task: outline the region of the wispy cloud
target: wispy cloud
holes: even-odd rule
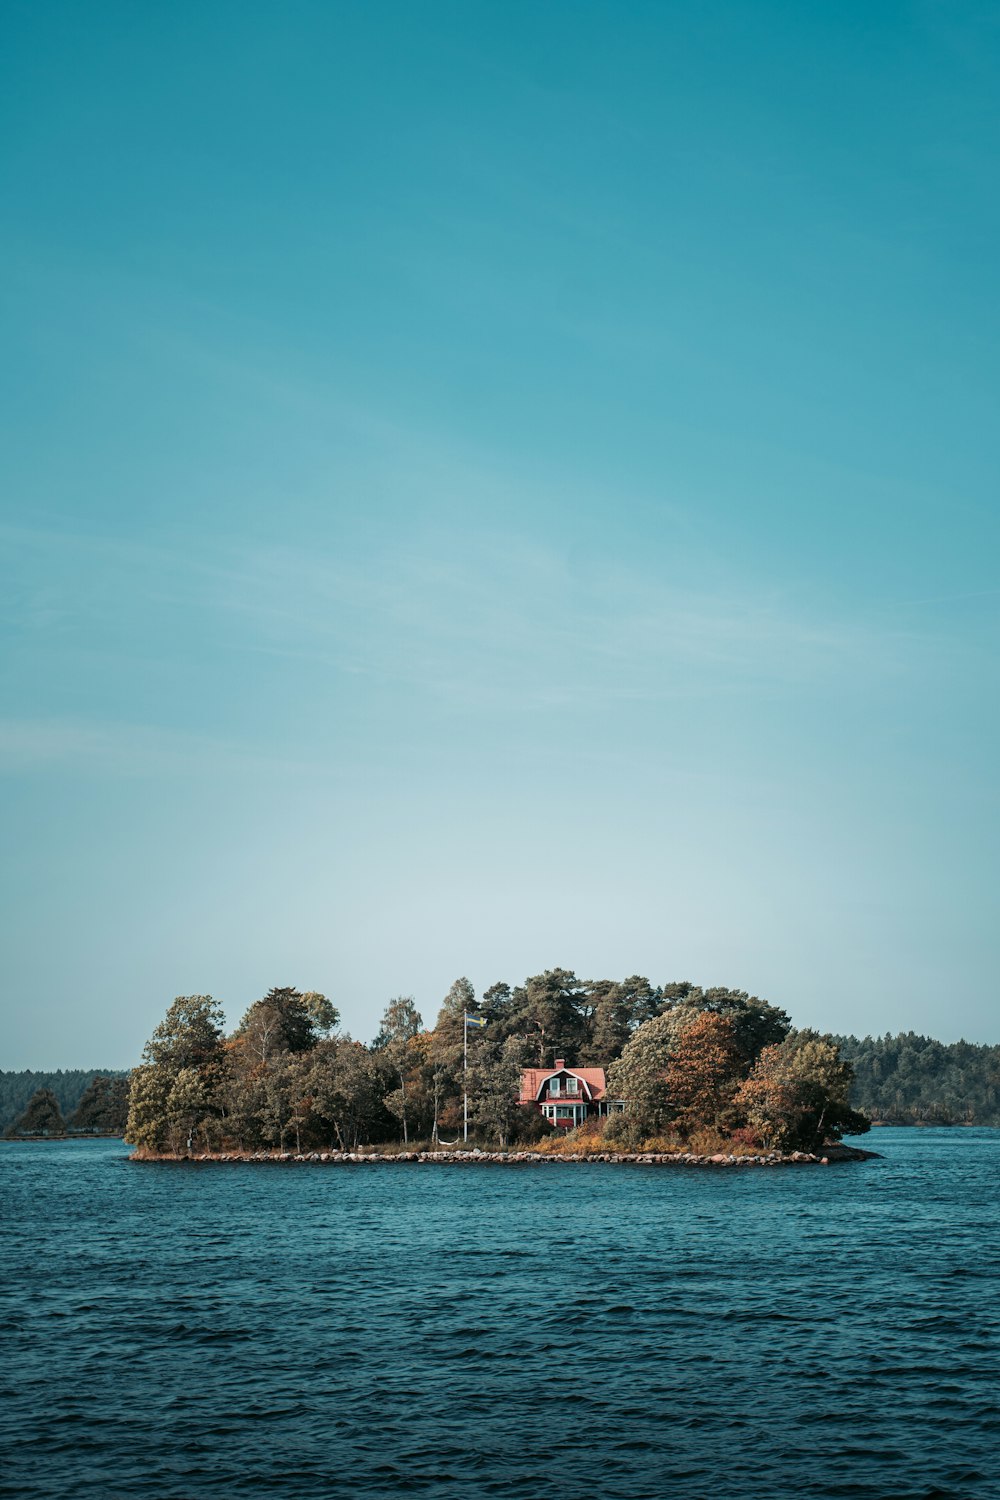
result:
[[[97,771],[128,778],[201,775],[207,773],[258,772],[264,770],[287,775],[323,769],[321,762],[263,753],[257,748],[209,736],[175,731],[158,726],[65,719],[32,719],[0,718],[0,773],[20,774],[66,768],[76,771]]]
[[[230,574],[219,606],[245,626],[239,638],[252,637],[255,649],[301,657],[304,652],[359,673],[418,684],[445,695],[458,693],[473,702],[510,696],[549,702],[597,692],[610,699],[652,699],[760,689],[775,691],[854,672],[865,679],[898,672],[914,656],[914,633],[868,620],[827,618],[776,594],[671,588],[637,570],[574,566],[558,553],[495,536],[475,544],[447,542],[429,554],[384,558],[377,573],[288,548],[250,553]]]
[[[224,683],[226,661],[270,659],[373,684],[374,689],[406,690],[474,711],[496,713],[582,702],[590,705],[785,693],[846,680],[871,684],[900,674],[947,647],[946,636],[901,626],[898,618],[834,614],[789,593],[739,582],[699,588],[688,560],[675,557],[674,582],[637,561],[576,560],[511,529],[495,528],[469,536],[444,528],[371,547],[254,546],[232,538],[197,553],[118,538],[5,528],[8,551],[18,554],[3,610],[10,639],[57,661],[99,651],[109,672],[116,658],[171,661],[182,648],[211,663]],[[175,739],[156,748],[175,764],[182,753]],[[75,746],[81,758],[98,753],[86,735]],[[109,755],[118,735],[112,731],[101,754]],[[141,745],[127,759],[143,760]]]

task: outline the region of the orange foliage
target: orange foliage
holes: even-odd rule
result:
[[[665,1070],[664,1081],[670,1102],[680,1122],[691,1125],[702,1125],[714,1121],[732,1098],[738,1085],[740,1062],[733,1025],[727,1018],[709,1012],[701,1012],[680,1033]]]

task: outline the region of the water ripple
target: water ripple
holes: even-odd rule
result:
[[[316,1500],[329,1494],[517,1497],[581,1487],[613,1500],[785,1500],[1000,1500],[995,1454],[1000,1425],[1000,1252],[994,1227],[1000,1132],[879,1132],[880,1162],[793,1173],[685,1173],[595,1165],[574,1171],[407,1172],[364,1167],[299,1170],[132,1168],[115,1142],[0,1145],[0,1494],[31,1500],[193,1500],[265,1495],[271,1500]]]

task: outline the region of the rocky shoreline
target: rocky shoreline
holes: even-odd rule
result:
[[[439,1150],[435,1151],[381,1153],[368,1151],[343,1152],[335,1151],[299,1153],[283,1152],[243,1152],[160,1154],[134,1153],[130,1160],[146,1162],[178,1162],[216,1164],[314,1164],[331,1165],[354,1164],[533,1165],[600,1163],[679,1166],[688,1167],[765,1167],[830,1164],[878,1159],[880,1154],[838,1144],[823,1146],[821,1154],[797,1151],[792,1153],[764,1152],[750,1155],[641,1152],[596,1152],[587,1154],[551,1153],[524,1151]]]

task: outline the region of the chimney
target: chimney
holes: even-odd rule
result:
[[[565,1065],[565,1060],[561,1058],[555,1059],[555,1067],[556,1071],[564,1069]]]

